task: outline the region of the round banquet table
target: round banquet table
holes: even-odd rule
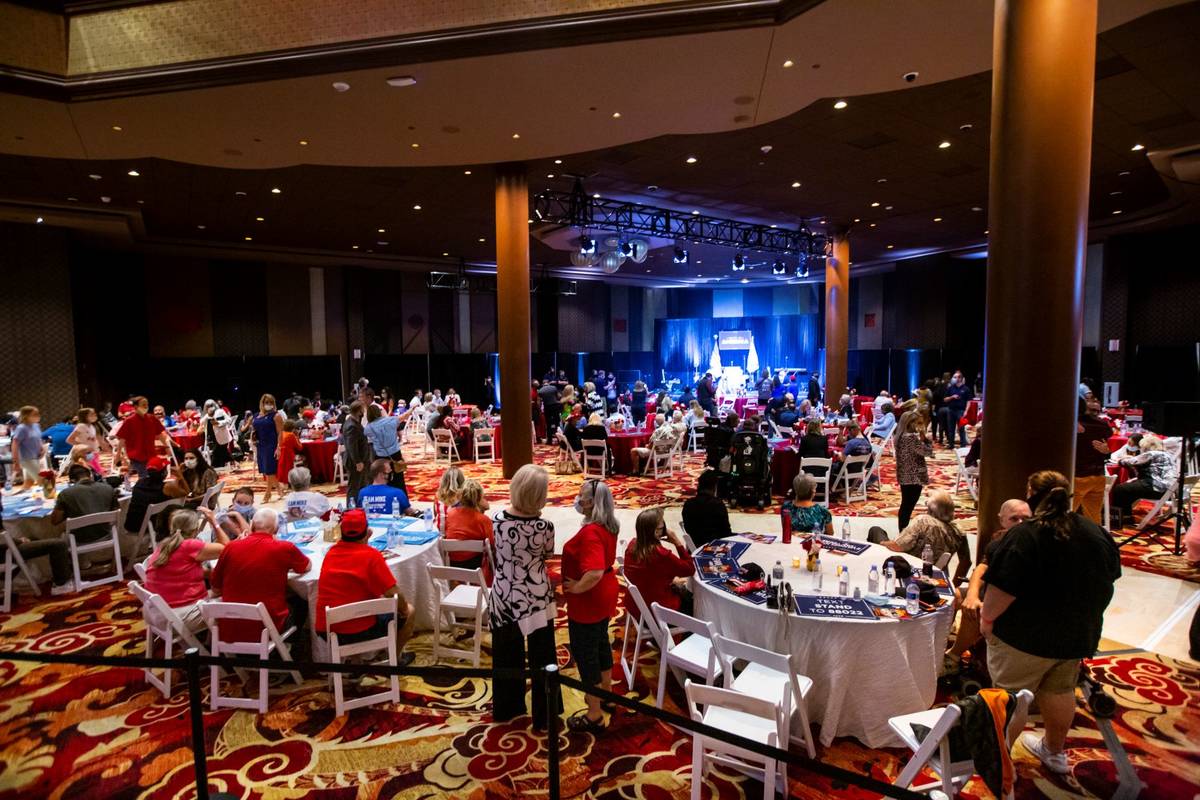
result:
[[[792,440],[785,439],[775,442],[772,446],[771,463],[772,487],[774,495],[786,495],[791,491],[793,482],[800,470],[801,457],[795,447]],[[837,434],[827,434],[831,455],[835,457],[843,450],[836,443]]]
[[[902,745],[887,723],[890,717],[930,709],[935,699],[936,683],[953,617],[952,604],[914,618],[861,620],[788,616],[786,625],[781,624],[779,612],[694,579],[696,616],[713,622],[722,635],[777,652],[791,653],[797,671],[815,681],[807,700],[809,720],[820,725],[820,741],[828,747],[837,736],[853,736],[871,748]],[[822,554],[825,596],[837,596],[836,565],[850,568],[849,595],[858,586],[865,595],[870,564],[881,567],[885,559],[896,554],[880,545],[872,545],[860,555],[838,554],[825,549]],[[791,543],[753,544],[739,559],[739,563],[755,562],[769,572],[777,560],[782,560],[786,577],[798,595],[811,593],[811,572],[790,567],[793,556],[805,557],[800,537]],[[904,555],[919,570],[920,560]]]
[[[334,477],[334,460],[337,452],[338,444],[336,437],[322,440],[302,440],[302,449],[314,484],[333,482]]]
[[[647,447],[651,434],[647,431],[630,431],[632,432],[609,433],[607,442],[613,456],[613,473],[632,474],[634,470],[634,460],[633,449],[639,447]]]
[[[199,432],[191,432],[184,430],[169,433],[173,442],[184,451],[201,449],[204,443],[203,435]]]
[[[1128,443],[1128,437],[1123,435],[1113,435],[1108,438],[1107,442],[1110,452],[1115,452]]]
[[[422,630],[432,629],[437,606],[437,595],[426,568],[428,564],[439,565],[443,564],[437,539],[421,545],[396,545],[402,555],[387,559],[387,565],[396,579],[401,592],[414,608],[415,629]],[[313,659],[318,661],[327,660],[330,654],[327,640],[316,635],[317,583],[325,553],[333,546],[319,535],[315,540],[299,547],[310,559],[311,569],[303,575],[290,575],[288,583],[290,588],[308,601],[308,622]],[[372,526],[372,536],[385,532],[386,528]]]
[[[980,405],[978,399],[974,399],[967,402],[964,413],[963,418],[968,425],[975,425],[981,420],[980,409]]]

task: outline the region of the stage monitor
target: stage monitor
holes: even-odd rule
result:
[[[752,343],[752,335],[750,331],[746,330],[723,330],[719,332],[718,345],[721,350],[746,350],[750,348]]]

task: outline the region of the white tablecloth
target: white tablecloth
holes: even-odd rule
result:
[[[929,709],[935,698],[936,682],[952,620],[951,606],[912,619],[862,621],[789,616],[785,630],[778,611],[746,600],[695,579],[696,616],[713,622],[720,633],[749,644],[781,652],[792,652],[797,671],[815,681],[807,700],[810,721],[820,726],[820,741],[827,746],[838,736],[853,736],[871,748],[902,745],[887,725],[889,717]],[[879,545],[873,545],[858,557],[822,551],[824,594],[837,594],[836,565],[850,566],[850,596],[857,585],[865,595],[870,564],[882,567],[883,561],[894,553]],[[798,539],[791,544],[752,544],[738,561],[756,563],[769,573],[777,560],[782,560],[787,578],[796,594],[811,594],[811,572],[791,567],[793,556],[805,557]],[[919,559],[908,559],[919,567]]]
[[[419,630],[432,629],[437,603],[437,593],[427,574],[427,564],[442,565],[442,560],[437,539],[422,545],[397,545],[400,556],[387,559],[387,563],[396,579],[401,592],[414,608],[415,627]],[[309,609],[308,622],[314,660],[327,660],[329,653],[327,641],[315,633],[317,593],[317,584],[324,556],[332,545],[319,537],[300,548],[309,556],[312,566],[307,574],[290,576],[289,585],[297,594],[307,599]],[[371,536],[385,532],[386,528],[373,528]]]

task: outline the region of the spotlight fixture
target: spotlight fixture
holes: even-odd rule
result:
[[[846,108],[849,104],[844,100],[839,100],[835,102],[833,107],[838,110]]]
[[[1140,151],[1145,149],[1145,145],[1138,143],[1132,146],[1131,151]]]
[[[734,255],[731,264],[732,271],[739,272],[744,271],[746,267],[744,255],[739,252]]]
[[[596,241],[589,236],[585,235],[581,237],[579,244],[579,253],[585,255],[590,255],[595,253],[596,249]]]
[[[632,256],[633,252],[633,247],[628,241],[619,243],[618,249],[621,254],[626,257]]]
[[[518,133],[513,133],[511,137],[515,140],[520,139],[520,134]]]
[[[132,169],[127,172],[127,176],[134,177],[139,177],[140,175],[139,171],[135,169]]]
[[[261,222],[260,223],[265,221],[265,217],[259,216],[255,218],[257,222]]]
[[[689,252],[679,247],[674,247],[673,262],[675,264],[687,264],[689,261]]]
[[[688,156],[685,160],[687,164],[691,165],[697,163],[698,159],[694,156]]]
[[[772,275],[785,275],[787,270],[785,264],[782,259],[776,259],[772,266]]]
[[[938,144],[939,149],[946,149],[951,147],[951,143],[944,140]]]

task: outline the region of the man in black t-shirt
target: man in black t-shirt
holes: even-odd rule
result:
[[[561,416],[562,406],[560,400],[559,389],[555,383],[547,382],[538,389],[538,395],[543,407],[547,440],[547,444],[553,444]]]
[[[698,480],[696,495],[685,502],[682,508],[682,518],[684,529],[697,548],[713,540],[732,535],[726,506],[717,496],[719,473],[710,469],[701,473]]]

